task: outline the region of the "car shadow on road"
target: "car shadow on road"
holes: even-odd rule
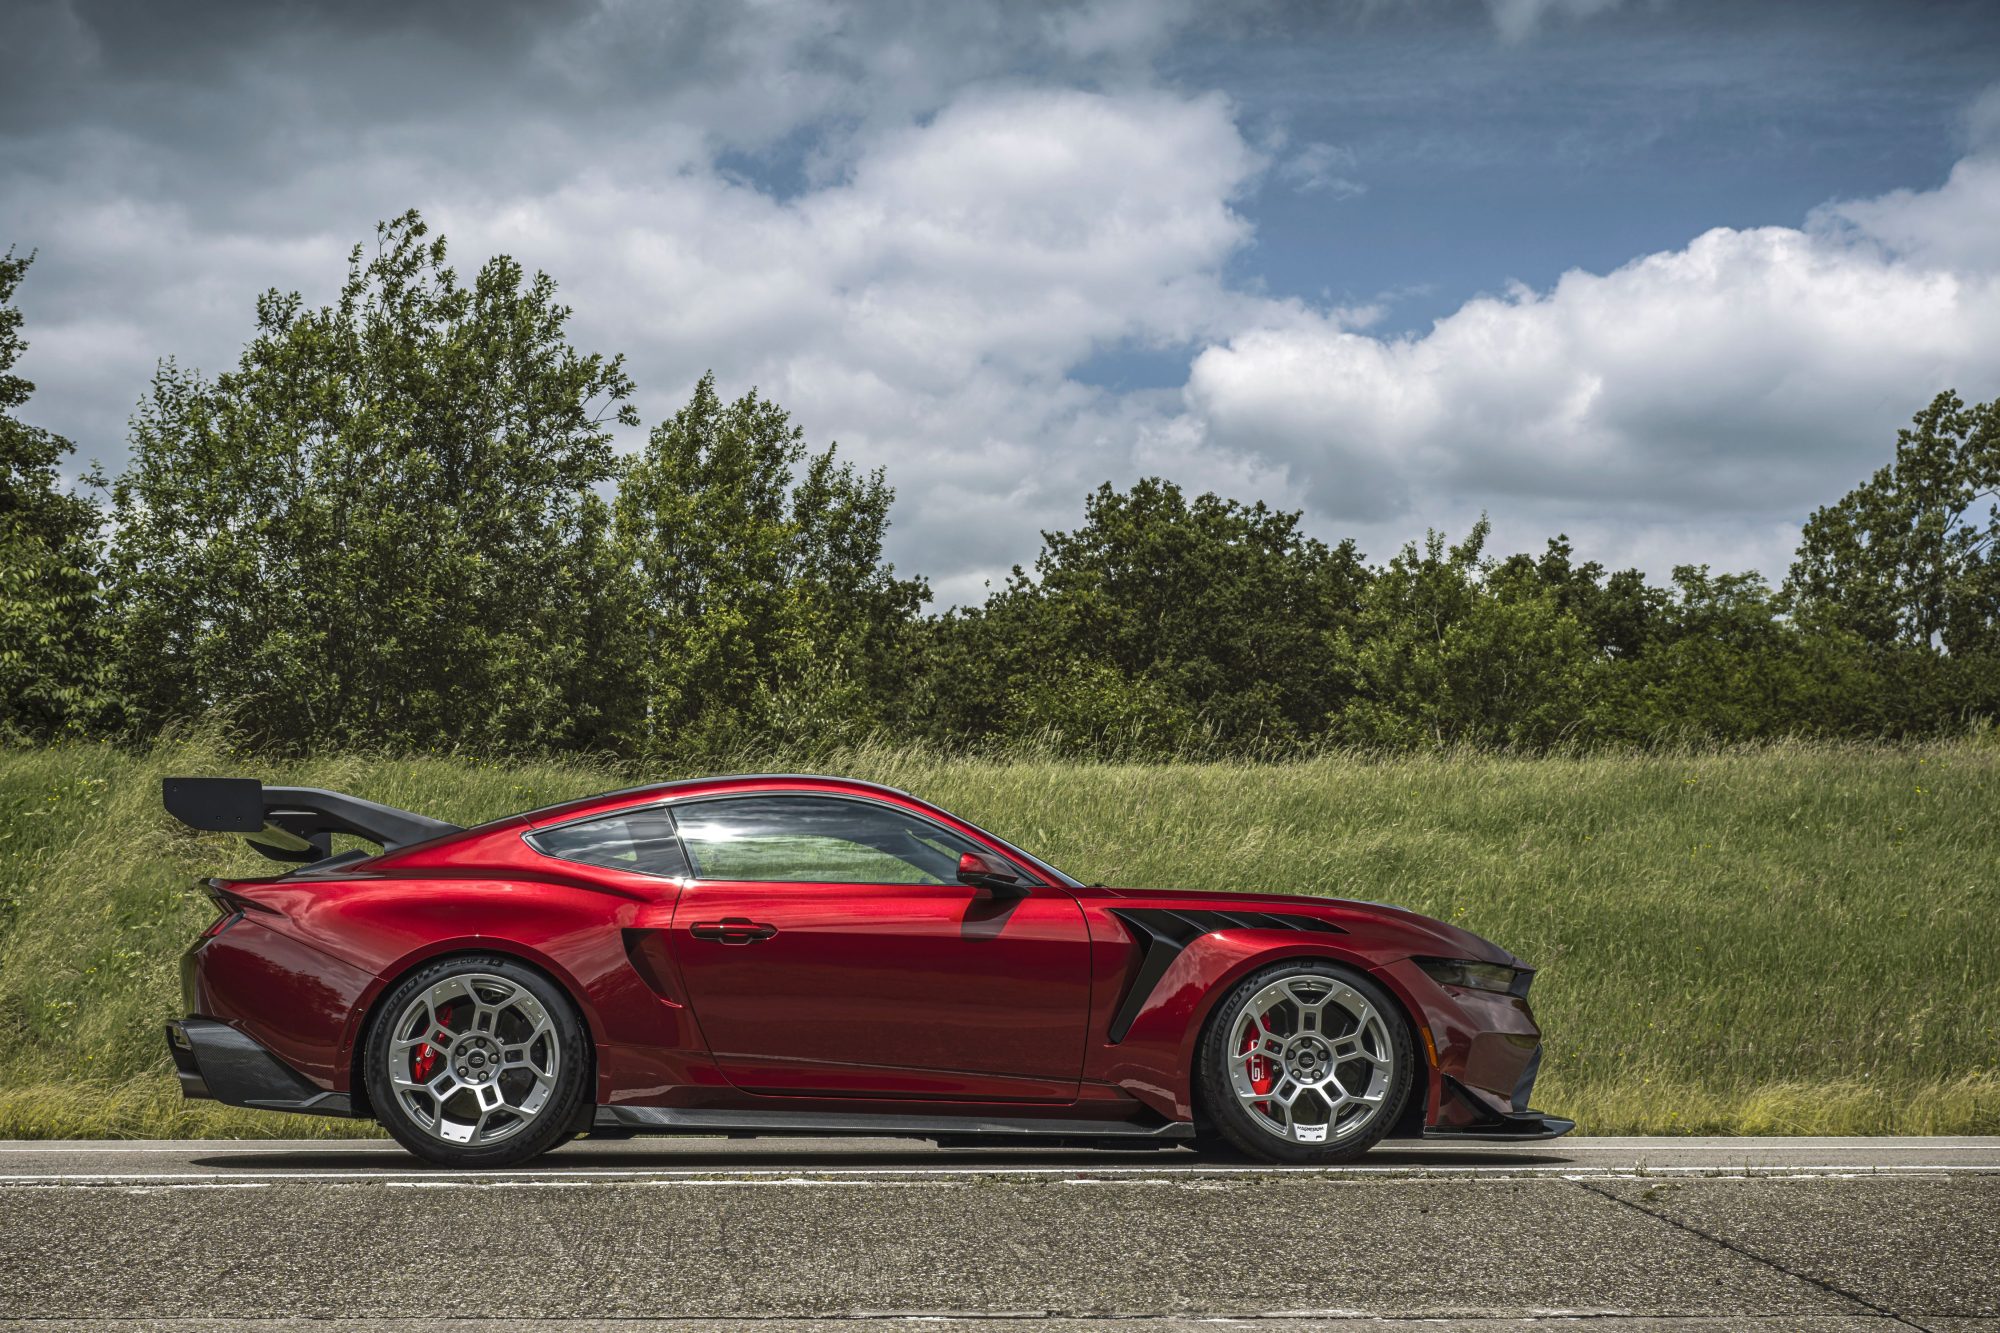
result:
[[[1290,1170],[1241,1155],[1176,1148],[1147,1150],[963,1148],[943,1149],[789,1149],[767,1140],[755,1147],[695,1148],[682,1138],[670,1146],[582,1144],[555,1151],[524,1165],[506,1168],[509,1174],[574,1174],[598,1172],[828,1170],[906,1171],[1097,1169],[1159,1168],[1173,1170]],[[208,1170],[265,1173],[276,1171],[430,1174],[441,1170],[385,1143],[378,1150],[292,1149],[230,1153],[190,1159],[192,1165]],[[1442,1151],[1377,1149],[1350,1166],[1411,1171],[1561,1165],[1574,1160],[1561,1154],[1462,1150]]]

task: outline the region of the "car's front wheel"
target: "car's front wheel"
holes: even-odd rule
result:
[[[1350,969],[1326,962],[1293,959],[1258,971],[1236,986],[1212,1014],[1198,1048],[1197,1091],[1204,1126],[1255,1157],[1286,1163],[1334,1163],[1358,1157],[1382,1138],[1398,1119],[1412,1084],[1415,1061],[1412,1036],[1398,1006],[1372,981]]]
[[[370,1102],[379,1121],[409,1151],[435,1164],[462,1167],[502,1167],[518,1164],[567,1141],[584,1106],[588,1068],[586,1033],[574,1006],[555,983],[513,959],[495,955],[443,959],[418,969],[392,989],[379,1008],[364,1056]]]

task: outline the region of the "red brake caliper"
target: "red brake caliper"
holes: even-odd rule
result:
[[[437,1054],[427,1041],[417,1047],[414,1057],[411,1076],[419,1083],[427,1082],[437,1060]],[[438,1023],[440,1027],[448,1026],[451,1014],[451,1007],[447,1006],[438,1012]]]
[[[1260,1018],[1246,1029],[1238,1055],[1249,1055],[1246,1064],[1246,1072],[1253,1091],[1258,1094],[1269,1094],[1276,1081],[1275,1072],[1267,1056],[1255,1050],[1262,1036]],[[1268,1103],[1256,1103],[1258,1110],[1268,1114]]]

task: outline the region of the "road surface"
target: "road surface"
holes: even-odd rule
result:
[[[0,1329],[130,1330],[498,1333],[560,1323],[567,1330],[943,1330],[1360,1329],[1620,1331],[1933,1329],[1941,1333],[2000,1333],[2000,1139],[1582,1139],[1471,1151],[1457,1145],[1395,1145],[1346,1168],[1285,1170],[1203,1160],[1187,1152],[941,1150],[900,1140],[683,1139],[578,1142],[520,1171],[440,1174],[383,1142],[0,1143]]]

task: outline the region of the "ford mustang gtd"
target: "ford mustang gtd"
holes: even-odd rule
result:
[[[996,836],[901,791],[837,778],[762,775],[695,780],[622,790],[466,829],[343,794],[229,778],[168,778],[166,809],[194,828],[241,833],[290,873],[206,883],[220,913],[183,959],[184,1016],[167,1033],[184,1093],[257,1109],[374,1118],[417,1156],[455,1168],[519,1164],[581,1133],[871,1134],[922,1137],[949,1144],[1051,1141],[1116,1146],[1214,1145],[1289,1164],[1346,1161],[1389,1135],[1476,1140],[1555,1137],[1573,1125],[1528,1109],[1541,1043],[1525,997],[1533,971],[1503,949],[1453,926],[1393,907],[1313,897],[1120,889],[1082,883]],[[331,853],[335,833],[382,848]]]

